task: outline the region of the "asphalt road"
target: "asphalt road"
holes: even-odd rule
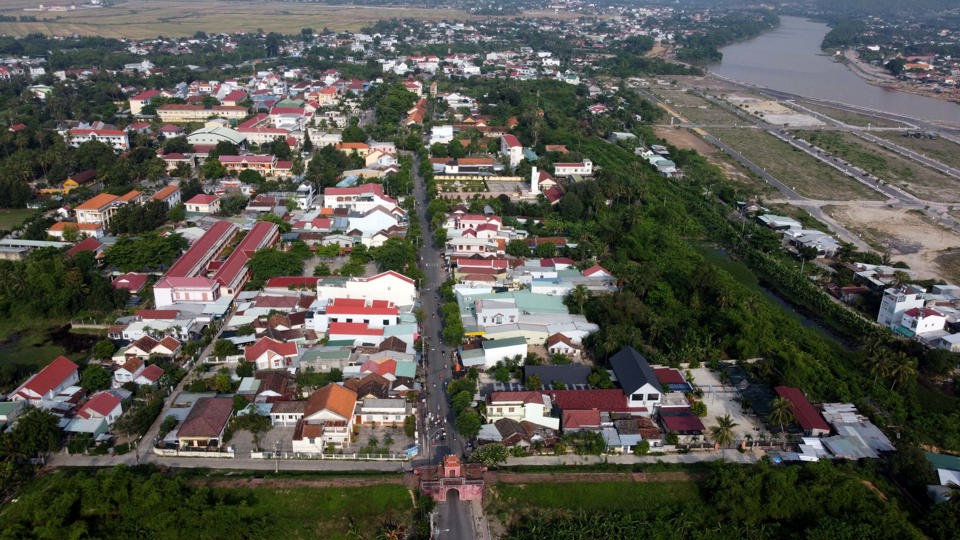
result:
[[[475,531],[473,525],[471,508],[469,503],[460,500],[456,491],[450,491],[446,502],[437,503],[437,514],[436,533],[434,537],[438,540],[461,540],[469,538],[475,538]]]

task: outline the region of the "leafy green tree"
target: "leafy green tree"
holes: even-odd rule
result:
[[[349,143],[362,143],[367,141],[367,135],[362,128],[357,125],[351,125],[342,131],[342,141]]]
[[[585,306],[592,295],[585,285],[579,284],[574,287],[570,292],[567,297],[568,304],[576,306],[578,314],[583,314]]]
[[[286,252],[275,249],[264,249],[255,253],[247,263],[252,276],[247,288],[253,290],[261,288],[268,278],[280,276],[299,276],[303,273],[304,259],[301,254],[290,251]]]
[[[706,417],[708,413],[706,404],[700,400],[696,400],[691,403],[690,408],[695,415],[699,417]]]
[[[501,383],[506,383],[510,381],[511,375],[510,370],[504,365],[500,362],[493,370],[494,380]]]
[[[471,405],[473,394],[467,391],[460,391],[452,396],[451,401],[451,406],[455,413],[458,415]]]
[[[536,251],[537,257],[542,258],[550,258],[556,256],[557,250],[555,244],[548,242],[543,242],[537,246]]]
[[[215,343],[212,351],[214,356],[220,358],[237,354],[239,353],[237,346],[232,341],[224,339],[218,339]]]
[[[539,376],[534,374],[527,378],[526,386],[528,390],[539,390],[543,388],[543,384]]]
[[[456,417],[455,424],[457,431],[465,438],[469,440],[475,438],[479,432],[482,425],[482,420],[480,416],[476,411],[470,410],[465,410]]]
[[[111,383],[111,375],[108,371],[98,364],[89,364],[84,369],[81,375],[80,386],[89,391],[92,392],[109,388]]]
[[[407,437],[411,438],[415,435],[416,425],[416,417],[412,415],[408,415],[404,420],[404,432]]]
[[[497,443],[493,443],[482,446],[476,449],[469,457],[469,461],[475,463],[480,463],[489,468],[494,468],[507,462],[508,454],[507,449],[503,444]]]
[[[15,425],[11,432],[2,439],[4,453],[19,459],[27,459],[57,450],[60,446],[61,432],[58,423],[58,418],[50,412],[41,409],[31,408],[19,416]]]
[[[641,440],[633,447],[632,451],[634,455],[640,456],[647,455],[650,450],[650,445],[649,441],[645,440]]]
[[[167,218],[170,222],[177,223],[185,221],[186,217],[186,213],[184,204],[177,204],[170,208],[168,213]]]
[[[116,349],[115,345],[108,339],[101,339],[95,344],[91,350],[92,357],[98,360],[105,360],[111,358]]]
[[[609,389],[614,387],[613,383],[610,377],[609,371],[603,368],[594,367],[587,379],[591,387],[602,389]]]
[[[515,239],[508,242],[504,251],[509,255],[515,257],[530,257],[530,249],[525,240]]]

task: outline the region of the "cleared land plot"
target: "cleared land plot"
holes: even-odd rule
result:
[[[836,120],[850,125],[866,127],[869,123],[872,127],[909,127],[899,122],[843,110],[821,105],[816,105],[805,102],[801,102],[802,106],[818,112]]]
[[[952,282],[960,281],[960,267],[956,253],[960,250],[960,235],[933,223],[919,211],[894,208],[881,205],[851,205],[824,206],[823,210],[850,230],[858,234],[868,243],[880,252],[889,252],[893,259],[905,262],[921,279],[940,278]]]
[[[346,6],[323,6],[315,4],[205,0],[196,2],[170,1],[160,3],[143,0],[118,1],[107,7],[57,12],[41,11],[23,11],[23,8],[36,8],[37,3],[15,0],[5,5],[5,14],[37,17],[38,22],[22,22],[0,23],[0,33],[17,35],[39,32],[49,35],[93,35],[111,38],[154,38],[159,35],[170,36],[191,36],[198,32],[253,32],[259,29],[269,32],[295,33],[302,28],[345,30],[355,31],[376,21],[395,18],[411,18],[423,20],[452,19],[462,20],[468,18],[468,14],[460,10]]]
[[[834,131],[795,132],[798,137],[803,138],[833,155],[841,158],[861,168],[888,183],[896,185],[925,200],[944,202],[960,201],[960,181],[923,166],[900,155],[863,140],[850,133]]]
[[[808,155],[777,139],[765,132],[753,129],[714,128],[708,131],[723,142],[740,152],[747,158],[802,195],[809,198],[827,200],[880,200],[879,194]]]
[[[943,138],[934,139],[909,137],[903,135],[902,132],[887,132],[870,132],[873,135],[884,138],[899,146],[921,153],[929,157],[937,160],[946,165],[960,168],[960,145]]]
[[[704,125],[731,125],[741,124],[745,121],[696,95],[678,90],[656,88],[655,93],[662,97],[666,103],[692,123]]]
[[[0,230],[12,230],[23,224],[23,222],[36,213],[38,211],[31,209],[2,209],[0,212]]]

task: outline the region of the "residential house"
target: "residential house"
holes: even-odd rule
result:
[[[229,421],[233,414],[233,399],[224,397],[200,397],[196,401],[185,419],[176,432],[180,450],[215,450],[220,449],[223,443],[223,436]]]
[[[649,415],[660,405],[663,389],[647,359],[632,347],[628,346],[620,350],[609,359],[617,380],[628,400],[628,406],[636,408],[644,408]]]
[[[145,367],[138,376],[134,379],[134,383],[140,386],[158,386],[160,379],[164,374],[164,370],[154,363]]]
[[[390,299],[397,306],[411,306],[416,302],[417,294],[414,280],[408,277],[393,271],[387,271],[368,278],[355,277],[347,279],[321,279],[317,285],[317,292],[318,298],[326,299],[347,298],[370,300]]]
[[[493,423],[502,418],[512,419],[518,422],[524,421],[557,430],[561,419],[549,416],[552,408],[550,396],[538,391],[520,391],[518,392],[492,392],[487,396],[486,415],[488,422]]]
[[[128,132],[123,130],[105,129],[74,128],[68,131],[68,144],[75,148],[86,142],[95,141],[105,144],[111,148],[116,152],[123,152],[129,150],[130,145]]]
[[[554,163],[554,176],[558,177],[581,176],[591,176],[593,173],[593,164],[591,160],[586,159],[581,162],[573,163]]]
[[[207,214],[217,214],[220,210],[220,203],[221,197],[217,195],[198,194],[185,202],[185,209],[187,212]]]
[[[523,158],[523,146],[515,135],[505,134],[501,138],[501,147],[500,152],[507,160],[509,166],[512,170],[519,165]]]
[[[108,391],[103,391],[95,394],[86,402],[77,409],[76,417],[87,420],[98,419],[104,419],[108,426],[114,424],[118,418],[122,415],[122,407],[120,398]]]
[[[274,427],[295,427],[303,417],[307,402],[305,401],[274,401],[270,411],[271,425]]]
[[[346,448],[349,444],[353,426],[357,399],[357,394],[353,391],[337,384],[330,384],[313,393],[306,403],[303,417],[297,424],[292,442],[294,452],[313,453],[323,453],[327,447]]]
[[[404,398],[390,398],[386,399],[374,398],[367,398],[362,400],[357,409],[356,421],[365,425],[377,425],[398,427],[403,425],[406,417],[417,414],[413,404]]]
[[[169,209],[181,202],[181,191],[179,186],[170,184],[155,193],[151,198],[151,200],[158,201],[165,203]]]
[[[136,357],[134,357],[129,359],[121,366],[114,371],[114,387],[118,387],[130,382],[134,382],[143,372],[145,368],[144,361]]]
[[[300,352],[296,342],[281,342],[268,337],[264,337],[245,349],[244,354],[245,362],[254,362],[258,370],[277,369],[295,369],[299,367],[299,360]]]
[[[572,359],[580,359],[582,353],[582,349],[580,345],[575,343],[568,337],[560,333],[556,333],[548,337],[545,344],[547,351],[550,355],[563,355]]]
[[[29,379],[11,393],[7,398],[11,401],[26,401],[36,405],[43,401],[49,401],[61,392],[79,383],[78,366],[64,356],[60,356],[36,374],[32,375]]]

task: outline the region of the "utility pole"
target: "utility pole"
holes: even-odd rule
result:
[[[274,457],[275,459],[275,474],[279,474],[279,458],[280,442],[278,439],[275,443]]]

